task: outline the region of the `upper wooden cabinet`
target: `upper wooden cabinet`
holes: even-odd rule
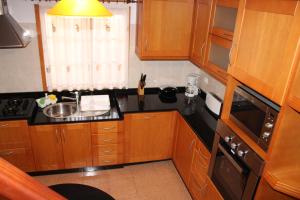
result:
[[[205,63],[205,55],[209,30],[210,14],[211,16],[212,1],[210,0],[196,0],[195,4],[194,17],[193,35],[192,39],[190,57],[191,61],[197,65],[203,67]]]
[[[189,59],[189,51],[191,34],[194,0],[145,0],[139,2],[137,5],[137,23],[136,52],[140,59]]]
[[[229,73],[237,79],[280,105],[281,106],[286,95],[288,81],[292,72],[295,67],[295,58],[297,47],[299,47],[300,23],[300,10],[299,1],[273,0],[266,1],[254,0],[240,0],[239,9],[230,60],[230,64]]]
[[[77,124],[51,125],[36,126],[32,126],[30,130],[32,141],[33,150],[37,168],[37,170],[52,170],[68,168],[74,168],[92,166],[91,140],[90,125],[89,123],[79,123]]]
[[[161,112],[157,113],[148,113],[126,114],[125,117],[125,161],[130,163],[135,162],[140,162],[157,160],[168,159],[172,157],[173,144],[175,121],[175,117],[177,116],[175,112]]]
[[[186,185],[188,185],[190,176],[192,162],[193,156],[194,148],[196,145],[196,137],[192,130],[189,126],[181,116],[179,116],[178,121],[177,140],[176,138],[175,149],[173,155],[173,160],[178,171]]]
[[[195,64],[203,69],[209,73],[221,82],[226,83],[227,81],[227,70],[229,63],[229,56],[232,43],[233,33],[235,26],[237,12],[238,0],[196,0],[194,12],[194,18],[193,35],[190,54],[190,60]]]
[[[21,120],[19,121],[4,121],[0,122],[0,157],[1,157],[8,161],[12,164],[21,169],[25,171],[31,171],[35,170],[35,165],[31,148],[31,144],[27,122]]]

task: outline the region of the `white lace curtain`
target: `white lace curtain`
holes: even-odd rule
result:
[[[44,53],[45,59],[47,87],[49,91],[56,90],[74,90],[87,89],[120,88],[127,87],[128,77],[128,62],[129,40],[129,12],[128,8],[109,9],[114,15],[109,18],[93,18],[71,17],[64,17],[50,16],[46,14],[46,9],[40,9],[44,17],[44,21],[42,21]]]

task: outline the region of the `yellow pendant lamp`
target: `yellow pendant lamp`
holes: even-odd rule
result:
[[[97,0],[61,0],[61,1],[57,3],[54,7],[48,10],[47,12],[49,15],[70,16],[76,16],[95,17],[108,17],[112,16],[112,14],[109,10],[105,8],[103,4]]]

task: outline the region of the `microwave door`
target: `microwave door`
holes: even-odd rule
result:
[[[263,126],[265,118],[266,112],[261,108],[257,106],[253,103],[252,102],[240,97],[239,100],[233,101],[231,109],[231,114],[239,124],[241,126],[249,132],[253,133],[257,138],[256,139],[260,138],[261,130]]]

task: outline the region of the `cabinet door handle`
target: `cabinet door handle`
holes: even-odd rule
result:
[[[236,46],[236,44],[232,44],[232,46],[229,53],[229,63],[230,67],[231,67],[233,63],[232,62],[232,52],[233,50]]]
[[[0,127],[7,127],[9,125],[7,124],[1,124]]]
[[[103,141],[106,142],[110,142],[114,140],[112,139],[104,139]]]
[[[203,55],[203,49],[205,45],[205,42],[204,42],[201,47],[200,52],[200,56],[202,60],[204,56]]]
[[[148,40],[146,38],[145,43],[145,51],[149,50],[148,49]]]
[[[192,151],[193,145],[194,147],[195,140],[195,138],[191,143],[189,147],[189,151]]]
[[[9,156],[13,154],[15,152],[11,151],[7,151],[9,152],[5,152],[1,153],[1,156]]]
[[[103,130],[111,130],[117,127],[113,126],[111,127],[104,127]]]
[[[57,143],[60,143],[60,139],[59,136],[60,138],[59,134],[58,129],[56,127],[55,132]]]
[[[65,132],[64,128],[63,130],[62,128],[62,134],[63,142],[66,143]]]

